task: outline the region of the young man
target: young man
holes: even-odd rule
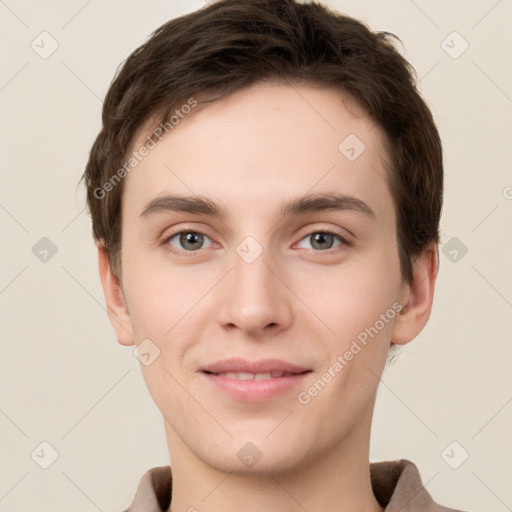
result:
[[[443,181],[441,144],[431,114],[415,88],[412,69],[392,45],[389,34],[374,33],[361,23],[314,3],[299,4],[292,0],[221,0],[164,25],[130,56],[111,86],[104,103],[103,127],[94,144],[84,176],[99,258],[100,276],[112,325],[122,346],[135,345],[148,388],[163,416],[171,465],[151,469],[143,476],[129,511],[215,512],[246,511],[453,511],[437,504],[423,487],[416,465],[405,459],[369,464],[370,429],[377,389],[390,347],[408,343],[421,332],[430,315],[438,263],[437,245]]]

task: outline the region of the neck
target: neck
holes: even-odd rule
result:
[[[313,458],[309,458],[293,468],[281,471],[273,470],[254,472],[249,475],[232,472],[221,471],[204,462],[190,452],[166,422],[166,428],[169,450],[172,454],[171,462],[173,479],[171,507],[166,512],[239,512],[240,508],[247,512],[258,512],[278,509],[283,512],[330,512],[382,512],[383,508],[379,505],[372,491],[369,468],[369,439],[371,419],[371,414],[366,429],[361,429],[361,424],[357,425],[335,446]]]

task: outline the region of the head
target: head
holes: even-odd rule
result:
[[[431,113],[416,89],[413,69],[395,48],[391,34],[373,32],[361,22],[318,4],[265,0],[222,0],[164,24],[126,60],[111,85],[104,103],[102,129],[94,142],[84,175],[105,296],[112,324],[120,344],[151,346],[151,364],[141,366],[150,392],[164,416],[169,442],[226,471],[247,470],[235,454],[250,441],[264,454],[259,466],[280,469],[313,459],[343,439],[367,437],[377,387],[390,344],[403,345],[419,334],[429,318],[438,263],[437,250],[443,183],[441,143]],[[280,358],[307,370],[294,388],[267,400],[246,400],[218,390],[205,368],[230,356],[252,360]],[[272,431],[288,410],[295,412],[280,428]]]

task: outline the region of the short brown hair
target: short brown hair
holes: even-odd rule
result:
[[[433,241],[439,244],[439,225],[443,195],[443,170],[441,142],[431,112],[416,89],[416,72],[393,45],[396,36],[387,32],[373,32],[364,23],[314,2],[298,3],[294,0],[219,0],[189,14],[170,20],[158,29],[128,57],[112,82],[103,105],[102,128],[93,144],[84,175],[94,240],[106,248],[114,275],[121,276],[121,207],[123,180],[101,198],[97,192],[121,167],[140,129],[149,121],[156,118],[166,124],[184,98],[215,93],[213,101],[259,81],[274,80],[310,83],[338,90],[352,96],[383,130],[389,159],[388,180],[397,215],[397,238],[402,276],[409,282],[412,277],[412,261]]]

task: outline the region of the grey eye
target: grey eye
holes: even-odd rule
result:
[[[180,249],[188,251],[193,251],[198,250],[204,248],[202,246],[205,240],[210,238],[201,233],[193,231],[183,231],[173,235],[173,236],[168,239],[168,243],[177,249]],[[179,245],[176,245],[173,240],[177,239]]]

